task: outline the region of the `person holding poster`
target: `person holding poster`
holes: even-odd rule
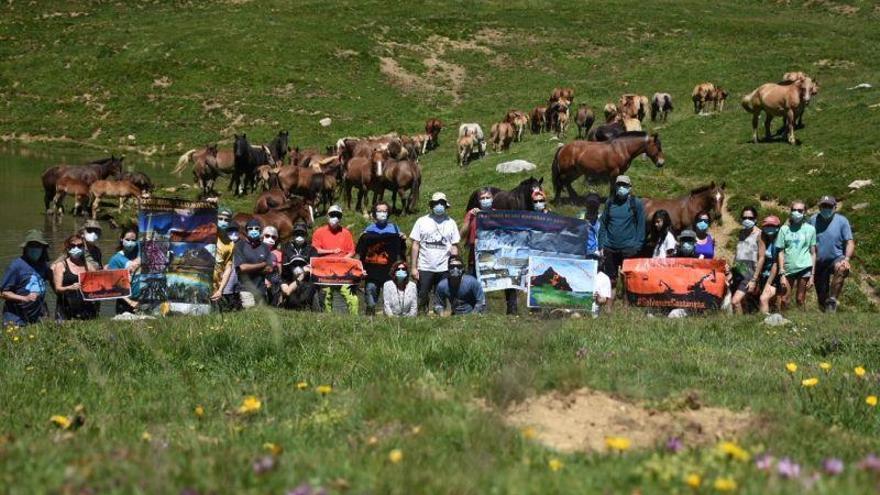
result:
[[[468,249],[468,254],[467,273],[476,276],[475,246],[477,231],[476,219],[479,212],[493,211],[493,192],[491,187],[482,187],[478,193],[478,206],[466,212],[460,230],[460,237],[465,239],[465,244]]]
[[[137,300],[140,290],[138,278],[141,264],[138,241],[138,230],[135,228],[129,228],[124,230],[120,239],[119,250],[112,256],[107,265],[107,269],[111,270],[118,269],[127,269],[131,274],[131,296],[116,299],[116,314],[131,313],[136,311],[138,304]]]
[[[429,202],[431,212],[417,220],[410,234],[412,240],[411,269],[411,275],[418,285],[419,310],[423,313],[427,311],[430,294],[447,275],[449,257],[458,255],[458,243],[461,239],[459,230],[454,220],[449,217],[447,210],[451,207],[445,194],[441,192],[435,192]]]
[[[601,220],[601,226],[599,236],[603,259],[603,266],[599,268],[609,277],[614,290],[619,272],[624,260],[637,257],[642,249],[645,237],[645,213],[643,201],[632,194],[632,181],[627,175],[620,175],[615,180],[613,197],[608,198]]]
[[[79,274],[89,271],[87,265],[85,254],[87,246],[84,239],[78,234],[73,234],[64,241],[63,246],[64,252],[61,258],[52,267],[54,289],[57,295],[56,314],[56,321],[79,320],[97,319],[99,307],[96,303],[85,301],[80,289]]]
[[[355,245],[350,230],[341,225],[343,214],[342,208],[334,203],[328,210],[328,224],[315,230],[312,239],[312,245],[319,256],[353,257],[355,253]],[[345,286],[324,287],[323,292],[325,310],[340,313],[358,314],[358,299],[356,293],[356,286]]]
[[[390,207],[386,202],[382,201],[374,205],[372,212],[375,222],[369,225],[360,236],[356,248],[357,256],[362,262],[366,273],[365,288],[365,313],[370,316],[375,315],[379,297],[385,283],[391,279],[390,270],[392,263],[405,257],[406,249],[405,236],[394,223],[389,222]]]

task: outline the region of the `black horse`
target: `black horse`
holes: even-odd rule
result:
[[[270,150],[272,157],[275,162],[282,162],[288,154],[290,150],[289,137],[289,131],[285,130],[283,131],[279,131],[278,135],[270,142],[266,145]]]
[[[254,147],[249,144],[246,134],[239,135],[235,134],[235,139],[233,148],[234,154],[234,169],[230,187],[236,196],[244,195],[249,191],[255,190],[255,176],[256,168],[262,165],[275,163],[271,155],[266,146]]]
[[[505,191],[495,187],[487,188],[492,191],[493,197],[492,208],[496,210],[521,210],[532,211],[534,203],[532,197],[533,192],[538,191],[542,191],[543,177],[537,179],[533,177],[529,177],[521,182],[513,189],[509,191]],[[479,207],[479,197],[480,189],[473,191],[467,203],[467,211]]]
[[[617,121],[596,127],[590,130],[587,135],[587,141],[608,141],[612,140],[627,131],[622,121]]]

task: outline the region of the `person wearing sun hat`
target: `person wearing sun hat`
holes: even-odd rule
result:
[[[428,307],[430,294],[447,275],[449,257],[458,255],[458,244],[461,239],[459,230],[454,220],[449,216],[448,211],[451,205],[444,192],[435,192],[429,201],[430,213],[419,218],[414,225],[409,236],[412,240],[411,259],[410,269],[412,277],[418,286],[419,311],[424,314]]]
[[[833,196],[825,195],[819,201],[820,213],[814,214],[808,222],[816,228],[817,250],[815,285],[819,306],[822,311],[833,312],[837,310],[839,297],[846,279],[851,269],[850,262],[854,254],[855,244],[850,223],[847,218],[835,210],[838,201]]]
[[[0,283],[0,297],[4,298],[3,319],[4,325],[22,326],[35,323],[48,316],[48,310],[45,299],[46,292],[50,282],[50,271],[48,265],[48,244],[41,230],[29,230],[20,246],[22,250],[22,255],[14,260],[7,268]]]
[[[90,270],[99,270],[103,268],[103,263],[102,252],[97,243],[102,234],[102,228],[99,222],[92,219],[87,219],[81,229],[81,234],[86,242],[86,262]]]
[[[234,241],[230,239],[228,229],[233,217],[233,213],[231,209],[224,207],[218,209],[217,218],[217,238],[215,256],[215,262],[213,274],[213,292],[211,297],[212,301],[219,301],[222,297],[222,292],[225,285],[229,278],[233,259],[234,245]]]
[[[760,292],[759,301],[760,311],[765,314],[770,314],[770,304],[775,302],[779,285],[778,254],[778,249],[775,242],[781,225],[780,219],[776,215],[771,215],[764,218],[761,225],[761,240],[765,248],[765,252],[763,260],[763,266],[758,268],[757,272],[760,274],[758,286]]]

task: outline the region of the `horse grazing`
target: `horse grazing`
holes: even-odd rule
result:
[[[74,198],[74,206],[72,210],[72,215],[81,215],[83,212],[83,207],[88,205],[89,197],[89,185],[83,181],[69,176],[64,176],[59,179],[55,185],[55,193],[49,208],[59,214],[64,214],[63,201],[66,195],[72,195]]]
[[[642,132],[626,132],[608,142],[574,141],[559,148],[556,153],[552,165],[552,177],[555,194],[555,201],[559,201],[563,188],[568,192],[570,199],[574,200],[578,197],[571,184],[574,180],[583,175],[588,179],[605,178],[610,179],[612,187],[614,179],[628,170],[634,158],[644,153],[660,168],[665,162],[659,135]]]
[[[117,180],[127,180],[131,182],[143,191],[150,192],[154,191],[154,185],[148,175],[142,172],[130,172],[126,171],[117,175]]]
[[[646,223],[650,223],[650,220],[655,212],[661,209],[665,210],[669,213],[673,230],[677,233],[684,229],[689,228],[693,222],[696,215],[703,211],[711,212],[716,221],[721,221],[725,196],[724,192],[725,182],[718,185],[714,182],[691,190],[689,194],[678,198],[671,199],[643,198],[644,204]],[[650,229],[650,224],[645,227]]]
[[[559,98],[559,99],[549,104],[548,109],[547,107],[545,120],[548,131],[554,131],[559,138],[564,133],[564,129],[567,125],[570,111],[569,109],[571,101],[564,98]],[[564,119],[565,122],[560,126],[560,119]],[[565,117],[559,117],[563,115]]]
[[[143,191],[132,182],[127,180],[118,180],[114,181],[108,180],[98,180],[91,184],[89,188],[89,193],[91,200],[91,213],[92,219],[96,219],[101,197],[119,198],[119,205],[118,212],[121,212],[125,203],[126,199],[131,198],[139,199],[142,195],[145,197],[149,194]]]
[[[505,116],[503,122],[510,124],[515,129],[515,136],[514,140],[519,143],[522,139],[522,136],[525,129],[528,124],[528,116],[519,110],[509,110]]]
[[[713,103],[713,111],[719,112],[723,112],[723,107],[725,102],[729,95],[729,93],[720,86],[716,86],[714,90],[709,94],[708,100]]]
[[[609,123],[591,129],[587,134],[587,141],[609,141],[628,131],[623,119],[618,118]]]
[[[810,100],[805,100],[796,113],[797,120],[796,125],[797,129],[803,128],[803,124],[802,117],[807,105],[813,100],[811,99],[818,94],[819,88],[818,82],[814,79],[810,78],[805,72],[795,71],[797,72],[788,72],[783,75],[783,81],[804,81],[808,80],[812,81]]]
[[[49,215],[56,210],[52,205],[56,194],[56,184],[63,177],[70,177],[89,185],[95,181],[117,175],[121,173],[124,157],[116,157],[111,155],[111,157],[93,161],[81,166],[57,165],[45,170],[41,175],[41,180],[44,190],[44,207]]]
[[[636,118],[640,121],[642,121],[649,111],[649,102],[647,97],[645,96],[634,94],[625,94],[620,97],[617,107],[619,114],[625,118]]]
[[[392,211],[399,211],[396,206],[397,195],[401,197],[401,209],[405,215],[413,212],[418,201],[422,176],[421,166],[416,160],[387,160],[385,166],[378,195],[378,199],[384,199],[384,190],[389,188],[392,192]],[[409,195],[405,196],[405,191],[409,191]],[[376,199],[374,196],[374,204]]]
[[[617,105],[613,103],[606,103],[603,109],[603,112],[605,117],[606,123],[610,123],[617,119],[619,113]]]
[[[546,107],[538,106],[533,109],[530,115],[531,129],[532,134],[539,134],[546,129],[546,113],[547,109]]]
[[[539,179],[530,176],[519,183],[516,187],[509,191],[505,191],[495,187],[489,187],[493,194],[492,208],[498,210],[517,210],[532,211],[534,203],[532,199],[532,194],[539,191],[542,192],[543,176]],[[473,191],[468,201],[466,211],[479,207],[479,197],[480,189]]]
[[[494,152],[498,152],[508,150],[511,143],[514,139],[516,131],[512,125],[506,122],[492,124],[490,136]]]
[[[179,176],[189,163],[194,163],[194,175],[197,175],[196,168],[204,172],[208,166],[214,169],[214,174],[231,174],[234,172],[235,160],[233,150],[229,149],[219,150],[218,145],[216,143],[207,145],[201,149],[191,149],[179,157],[176,168],[171,172]]]
[[[245,225],[250,219],[257,219],[263,227],[271,225],[278,229],[280,241],[289,239],[292,234],[293,226],[300,221],[307,223],[310,227],[314,222],[314,217],[312,207],[305,200],[298,198],[292,198],[279,207],[263,213],[247,214],[249,213],[238,213],[234,216],[234,220],[240,225]]]
[[[752,141],[758,143],[757,132],[758,122],[761,112],[765,112],[765,140],[771,140],[770,126],[773,117],[780,116],[784,117],[788,133],[788,142],[792,145],[796,144],[795,131],[795,122],[798,109],[807,104],[813,93],[813,84],[811,79],[807,78],[799,81],[787,81],[780,83],[765,83],[747,95],[743,97],[741,104],[746,111],[752,114],[752,124],[753,130]]]
[[[586,105],[580,105],[577,112],[575,121],[578,129],[577,139],[584,139],[595,121],[595,116],[592,108]]]
[[[266,164],[274,165],[274,160],[267,146],[255,147],[251,146],[247,139],[246,134],[234,134],[235,139],[233,149],[235,160],[235,165],[233,175],[230,186],[236,196],[240,196],[255,188],[255,173],[258,166]]]
[[[385,155],[379,150],[375,150],[370,158],[366,158],[358,156],[349,160],[343,175],[343,184],[348,208],[351,209],[352,188],[358,188],[358,193],[356,207],[357,211],[362,211],[366,204],[363,200],[369,191],[374,191],[374,195],[381,186],[382,178],[384,174],[383,166],[386,159]]]
[[[552,91],[549,99],[548,100],[548,104],[564,99],[570,102],[572,102],[574,98],[574,90],[569,87],[562,87],[564,88],[557,87]]]
[[[427,143],[427,149],[436,149],[439,145],[439,135],[443,128],[443,121],[437,118],[429,118],[425,124],[425,133],[429,135],[430,139]]]
[[[651,110],[650,114],[652,122],[653,122],[660,118],[662,122],[666,122],[668,117],[669,112],[673,111],[673,107],[671,95],[668,93],[662,93],[658,92],[653,94],[651,101]]]
[[[710,82],[704,82],[695,86],[692,92],[692,99],[694,106],[694,114],[701,114],[706,108],[706,102],[711,101],[711,97],[714,93],[716,88],[714,84]]]

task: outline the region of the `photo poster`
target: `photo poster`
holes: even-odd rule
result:
[[[560,258],[584,258],[586,254],[586,241],[590,227],[586,221],[547,213],[524,211],[495,210],[477,213],[477,233],[475,245],[476,272],[484,291],[493,291],[511,288],[527,292],[528,284],[528,268],[530,256],[546,256]]]
[[[588,311],[592,310],[595,288],[595,280],[598,268],[597,260],[593,260],[539,256],[529,256],[528,308],[554,309],[558,308]]]
[[[85,301],[98,301],[129,297],[131,294],[131,276],[129,271],[125,269],[120,269],[116,270],[104,270],[79,273],[80,291]]]
[[[310,258],[311,275],[312,281],[319,285],[355,285],[359,283],[364,274],[364,270],[361,261],[357,259],[347,257],[324,256]]]
[[[711,310],[720,308],[726,292],[726,282],[725,278],[726,264],[725,260],[686,258],[670,258],[656,259],[641,258],[624,260],[622,270],[626,286],[627,298],[632,305],[643,307],[668,308],[680,308],[694,310]]]
[[[216,217],[217,211],[215,203],[168,198],[149,198],[142,200],[139,212],[139,235],[141,259],[141,290],[139,302],[147,308],[157,308],[161,314],[204,314],[210,312],[217,237]]]

